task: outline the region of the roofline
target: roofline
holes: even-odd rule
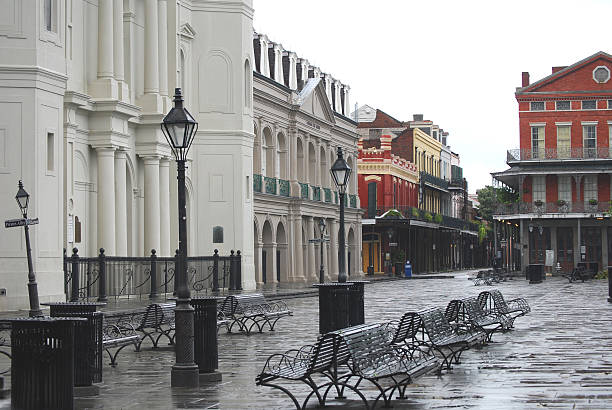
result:
[[[590,60],[603,56],[608,58],[612,60],[612,55],[609,54],[602,51],[599,51],[594,54],[571,65],[563,69],[549,75],[535,82],[524,87],[518,88],[515,94],[518,95],[529,91],[524,90],[537,86],[542,85],[548,81],[554,78],[563,76],[574,70],[580,66],[584,64]]]

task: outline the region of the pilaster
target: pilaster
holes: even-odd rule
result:
[[[97,248],[104,248],[108,256],[116,256],[116,239],[115,230],[116,226],[115,213],[115,161],[114,157],[115,151],[115,147],[102,147],[96,149],[98,162],[97,201],[97,221],[98,235]]]
[[[308,242],[308,271],[305,276],[307,280],[312,281],[318,282],[316,273],[317,271],[315,265],[315,248],[314,243]],[[306,240],[314,239],[314,218],[311,216],[307,216],[307,223]]]
[[[160,204],[160,248],[157,256],[172,256],[170,234],[170,192],[169,179],[170,171],[170,162],[168,158],[163,158],[160,160],[159,171],[159,176],[160,194],[159,198]]]
[[[146,156],[144,159],[144,200],[145,204],[144,209],[144,254],[149,255],[152,249],[159,251],[160,247],[160,172],[159,168],[160,160],[159,156]]]
[[[126,170],[127,155],[125,151],[121,150],[117,150],[115,156],[115,214],[115,231],[116,253],[117,256],[128,256],[127,235],[128,235],[127,216]]]

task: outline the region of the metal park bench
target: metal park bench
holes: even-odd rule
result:
[[[459,364],[461,355],[465,350],[483,343],[486,339],[487,335],[480,330],[456,327],[451,325],[440,308],[432,308],[417,312],[408,312],[404,314],[398,323],[396,332],[392,343],[427,347],[427,352],[436,351],[444,358],[438,370],[445,368],[450,370],[452,362]]]
[[[135,330],[142,333],[141,345],[145,338],[151,339],[154,348],[158,347],[159,340],[164,336],[167,338],[170,345],[174,344],[175,319],[174,315],[175,303],[154,303],[147,306],[138,323]]]
[[[140,312],[119,312],[105,314],[103,322],[102,341],[102,347],[109,357],[111,366],[116,367],[116,359],[119,353],[127,346],[133,345],[136,351],[140,350],[141,338],[134,325],[134,316],[143,314]],[[117,349],[113,353],[112,349]]]
[[[573,269],[571,273],[561,275],[568,279],[569,283],[574,283],[572,282],[580,281],[584,283],[587,280],[593,279],[597,273],[592,270],[588,270],[581,266],[580,266]]]
[[[10,368],[12,358],[11,353],[11,326],[10,322],[0,321],[0,375],[2,375],[10,372],[11,366]]]
[[[244,331],[249,335],[255,326],[261,334],[266,324],[272,332],[276,323],[279,319],[285,316],[292,316],[292,312],[283,301],[267,301],[262,294],[242,294],[240,295],[230,295],[225,298],[219,307],[220,319],[225,320],[229,320],[228,332],[231,332],[234,325],[237,325],[240,331]]]
[[[382,398],[387,406],[390,402],[393,394],[397,389],[403,399],[406,387],[418,377],[438,367],[437,359],[404,347],[391,345],[392,329],[386,324],[360,325],[321,335],[316,344],[270,356],[256,380],[257,385],[278,388],[290,397],[297,409],[305,409],[310,398],[315,394],[320,406],[324,406],[329,392],[334,387],[340,399],[346,389],[352,390],[362,399],[366,408],[370,408],[367,399],[360,390],[360,383],[364,380],[370,381],[380,392],[372,407]],[[275,383],[280,379],[305,383],[311,389],[301,405],[288,388]],[[318,385],[314,380],[315,375],[324,377],[324,382]],[[391,386],[384,388],[381,383],[382,379],[391,381]],[[338,368],[346,365],[347,370],[339,374]]]
[[[531,310],[530,306],[524,298],[518,298],[506,301],[500,291],[496,289],[482,292],[478,295],[478,301],[483,311],[487,313],[492,312],[507,316],[509,323],[507,328],[512,328],[514,325],[515,318],[528,314]]]
[[[487,335],[487,341],[491,341],[492,336],[494,332],[508,330],[510,325],[510,318],[503,314],[493,311],[485,312],[480,305],[476,297],[469,297],[463,299],[450,301],[445,311],[445,315],[450,324],[454,323],[476,329],[483,332]]]

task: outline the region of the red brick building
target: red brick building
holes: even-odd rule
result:
[[[515,189],[520,196],[517,204],[501,204],[495,219],[519,225],[519,240],[522,250],[522,265],[537,263],[560,264],[565,271],[570,270],[582,262],[600,270],[607,265],[612,265],[612,229],[609,217],[612,164],[612,56],[603,52],[599,52],[568,67],[552,67],[552,74],[531,84],[527,71],[522,74],[522,85],[515,94],[518,103],[520,128],[519,149],[509,150],[507,156],[508,170],[491,174],[499,181]],[[546,262],[547,250],[550,258]]]

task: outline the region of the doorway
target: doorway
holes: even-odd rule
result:
[[[380,262],[380,237],[378,233],[369,233],[363,235],[363,247],[362,254],[363,268],[363,272],[368,272],[367,270],[368,266],[373,266],[374,270],[374,273],[382,273]]]
[[[570,227],[558,227],[557,230],[557,262],[560,264],[562,272],[571,272],[574,267],[573,242],[573,229]]]

